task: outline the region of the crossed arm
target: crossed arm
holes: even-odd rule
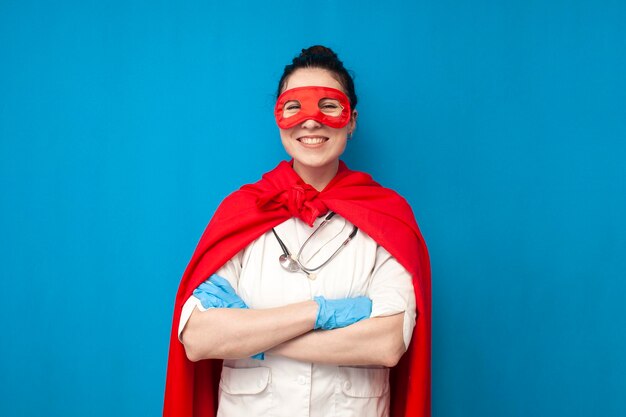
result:
[[[343,328],[328,330],[313,330],[318,308],[316,301],[306,301],[270,309],[259,309],[215,308],[204,311],[194,309],[181,336],[188,358],[193,361],[212,358],[231,359],[247,357],[260,352],[265,352],[269,355],[280,355],[298,360],[319,363],[346,365],[380,365],[390,367],[394,366],[405,351],[403,336],[403,312],[391,316],[366,319]]]

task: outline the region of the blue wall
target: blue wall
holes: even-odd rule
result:
[[[302,48],[317,43],[331,45],[356,75],[361,122],[344,158],[351,167],[370,171],[377,180],[401,192],[413,206],[431,252],[433,271],[433,410],[436,417],[565,416],[626,416],[626,216],[626,5],[619,1],[388,1],[369,4],[357,1],[282,2],[118,1],[3,1],[0,5],[0,325],[0,416],[117,416],[158,415],[161,410],[173,301],[181,274],[207,221],[222,198],[241,184],[252,181],[285,157],[272,116],[273,96],[282,67]]]

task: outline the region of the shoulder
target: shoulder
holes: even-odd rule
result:
[[[384,185],[374,179],[372,175],[366,172],[347,169],[344,180],[343,181],[352,185],[356,185],[359,190],[359,194],[365,195],[375,205],[383,208],[390,204],[390,209],[398,209],[404,213],[410,213],[412,218],[412,209],[406,198],[393,188]]]
[[[223,199],[216,210],[213,218],[219,218],[225,215],[231,217],[235,214],[243,214],[247,212],[257,210],[257,200],[271,189],[271,185],[268,179],[268,175],[275,173],[285,162],[281,162],[279,166],[270,171],[263,174],[261,178],[254,182],[242,185],[240,188],[232,192]]]
[[[341,162],[339,174],[342,176],[342,179],[353,184],[358,184],[363,186],[375,188],[387,194],[391,198],[396,198],[404,200],[404,198],[394,189],[384,185],[379,182],[369,173],[364,171],[354,170],[347,167],[345,163]]]
[[[226,196],[218,206],[212,218],[217,221],[225,217],[231,217],[234,215],[240,214],[247,211],[256,209],[256,201],[257,197],[252,193],[239,189]]]

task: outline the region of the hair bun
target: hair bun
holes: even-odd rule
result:
[[[302,58],[311,56],[315,55],[319,56],[323,56],[337,59],[337,54],[329,48],[321,45],[315,45],[308,48],[302,49],[300,56]]]

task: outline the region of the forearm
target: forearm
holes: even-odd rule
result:
[[[256,310],[252,309],[214,308],[202,312],[195,309],[186,325],[182,338],[188,358],[193,361],[210,358],[231,359],[244,358],[269,349],[288,340],[301,335],[313,329],[315,324],[318,307],[316,301],[307,301],[276,308]]]
[[[325,331],[312,331],[281,344],[266,352],[266,354],[280,355],[294,359],[309,362],[342,365],[380,365],[392,367],[398,362],[405,350],[402,331],[404,313],[400,313],[392,316],[372,318],[361,321],[344,328]]]

